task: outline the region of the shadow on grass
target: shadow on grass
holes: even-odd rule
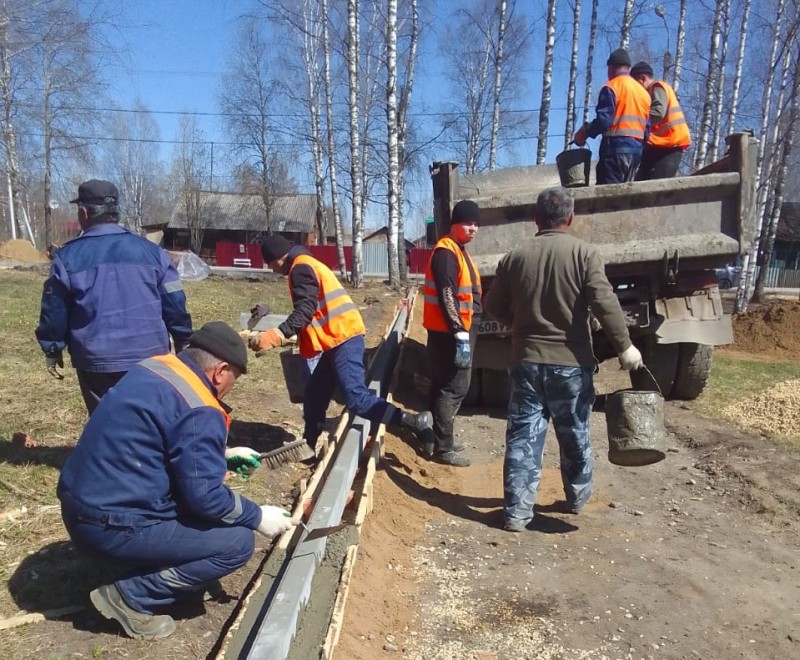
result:
[[[290,442],[296,439],[295,435],[283,427],[261,422],[238,421],[233,419],[229,433],[228,446],[247,446],[258,452],[267,452],[279,448],[285,443]]]
[[[72,451],[73,446],[47,446],[25,447],[12,443],[10,439],[0,439],[0,462],[15,465],[43,465],[60,469],[65,461]]]
[[[121,562],[115,562],[101,556],[88,554],[76,548],[71,542],[62,541],[43,546],[39,551],[24,558],[8,581],[8,590],[18,607],[29,612],[44,612],[72,607],[82,607],[78,611],[58,618],[71,622],[76,629],[96,633],[120,634],[121,630],[118,623],[106,619],[96,612],[89,599],[89,593],[97,587],[114,582],[130,569],[131,565]],[[188,593],[174,604],[160,609],[159,613],[167,613],[177,620],[191,619],[207,613],[202,590]],[[223,591],[214,595],[219,602],[227,602],[231,597]]]

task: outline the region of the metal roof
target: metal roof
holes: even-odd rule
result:
[[[261,197],[257,195],[221,192],[200,191],[200,199],[205,229],[226,230],[267,231],[265,212]],[[276,196],[271,212],[271,230],[277,232],[312,232],[315,224],[316,204],[315,195],[311,194]],[[187,228],[186,218],[179,202],[171,213],[168,227],[174,229]]]

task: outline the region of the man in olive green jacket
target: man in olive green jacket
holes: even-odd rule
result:
[[[513,250],[500,261],[494,282],[484,300],[484,309],[488,314],[512,329],[512,350],[510,372],[512,387],[508,411],[504,468],[504,506],[505,526],[508,531],[522,531],[532,520],[548,423],[552,417],[560,450],[560,465],[567,506],[572,513],[579,513],[590,497],[592,490],[593,463],[589,434],[589,418],[594,397],[593,376],[597,363],[593,353],[589,323],[589,309],[594,314],[617,353],[622,367],[628,370],[642,368],[642,355],[631,342],[619,302],[605,274],[604,264],[595,247],[567,232],[574,216],[572,197],[565,188],[552,188],[542,192],[537,199],[536,221],[539,231],[531,243]]]

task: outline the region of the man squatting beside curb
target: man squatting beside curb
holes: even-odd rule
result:
[[[309,378],[304,391],[304,438],[313,450],[324,427],[326,412],[338,383],[344,395],[347,409],[377,424],[384,423],[391,427],[408,427],[424,438],[432,433],[432,417],[430,412],[412,413],[405,412],[372,393],[366,386],[364,365],[365,329],[361,315],[350,297],[329,268],[313,257],[307,248],[293,244],[280,235],[271,235],[262,242],[262,256],[272,270],[287,276],[294,310],[279,327],[266,330],[251,338],[249,345],[257,353],[285,345],[289,336],[297,335],[300,355],[308,360],[319,356],[319,360]]]
[[[593,352],[589,324],[589,309],[598,320],[619,357],[622,367],[628,370],[642,368],[642,355],[631,342],[619,302],[605,274],[604,264],[595,247],[567,232],[574,216],[572,196],[563,188],[552,188],[542,192],[537,198],[536,217],[538,232],[530,244],[513,250],[500,261],[493,284],[484,301],[486,313],[512,328],[511,392],[508,410],[504,467],[504,514],[506,531],[520,532],[532,522],[548,423],[552,417],[560,452],[560,467],[568,511],[579,513],[592,494],[593,463],[589,433],[589,419],[594,397],[593,378],[597,365]]]
[[[190,337],[187,348],[179,355],[168,354],[151,357],[134,366],[100,402],[63,467],[57,489],[65,527],[77,548],[117,561],[128,571],[113,583],[96,588],[90,595],[92,604],[105,617],[118,621],[131,638],[158,639],[170,635],[176,627],[173,618],[165,614],[154,614],[155,609],[174,603],[180,596],[206,588],[219,591],[218,579],[243,566],[254,552],[254,530],[270,538],[289,529],[293,523],[285,509],[269,505],[259,506],[224,485],[226,470],[225,449],[230,425],[229,408],[221,402],[247,368],[247,348],[234,330],[221,321],[207,323]]]

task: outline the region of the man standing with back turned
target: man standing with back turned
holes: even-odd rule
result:
[[[56,367],[63,367],[62,349],[68,347],[87,410],[91,415],[102,397],[132,367],[143,359],[170,352],[170,334],[177,354],[183,348],[192,332],[192,324],[179,276],[168,255],[156,245],[119,226],[118,190],[112,182],[100,180],[91,180],[80,184],[75,202],[82,234],[61,247],[53,256],[49,277],[44,284],[39,325],[36,330],[36,336],[45,355],[48,371],[58,378],[62,378]]]
[[[464,446],[455,444],[453,434],[454,420],[470,386],[472,360],[477,332],[477,323],[481,315],[481,283],[479,273],[465,247],[477,235],[479,223],[479,208],[472,200],[461,200],[453,208],[449,233],[437,242],[427,264],[425,275],[423,324],[427,331],[427,350],[433,374],[430,395],[430,407],[433,415],[435,440],[435,446],[428,448],[436,461],[463,468],[471,462],[458,454]]]
[[[679,167],[683,153],[691,144],[690,132],[675,92],[667,82],[654,80],[652,67],[648,62],[640,61],[631,68],[630,75],[646,89],[651,96],[650,119],[650,131],[636,179],[641,180],[648,180],[674,177]]]
[[[289,336],[297,335],[300,355],[307,359],[319,358],[304,389],[304,439],[313,450],[323,430],[327,409],[338,383],[344,395],[347,409],[377,424],[384,423],[388,426],[408,428],[423,436],[431,435],[432,417],[430,412],[406,413],[370,391],[366,386],[364,365],[365,329],[361,315],[350,297],[329,268],[313,257],[306,247],[293,244],[280,235],[270,235],[262,243],[262,257],[272,270],[288,276],[293,311],[279,327],[266,330],[251,338],[249,344],[258,356],[261,352],[285,345]]]
[[[579,513],[591,496],[593,468],[589,431],[589,418],[594,398],[593,375],[597,364],[593,353],[589,323],[589,309],[594,314],[617,353],[623,369],[637,369],[642,367],[641,354],[631,342],[619,302],[605,274],[603,261],[594,246],[570,234],[568,230],[574,216],[572,198],[564,188],[552,188],[542,192],[537,198],[536,219],[538,233],[529,245],[514,249],[500,261],[493,284],[485,299],[485,310],[493,317],[512,328],[511,391],[508,412],[504,469],[504,514],[506,531],[521,532],[533,519],[533,510],[540,479],[548,422],[552,418],[560,450],[560,466],[567,507],[573,513]]]
[[[607,61],[608,80],[599,93],[595,119],[581,127],[572,139],[577,146],[584,146],[587,139],[603,134],[596,171],[596,181],[597,185],[629,182],[634,180],[641,159],[650,106],[650,96],[630,75],[631,61],[626,49],[620,48],[613,52]]]

